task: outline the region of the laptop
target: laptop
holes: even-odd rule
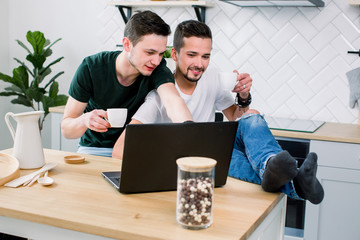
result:
[[[178,158],[190,156],[197,156],[213,158],[217,161],[215,168],[215,186],[219,187],[226,184],[227,178],[238,122],[208,122],[204,123],[194,122],[186,123],[143,124],[132,124],[126,126],[126,131],[124,149],[121,171],[109,172],[102,172],[103,177],[122,193],[140,193],[177,190],[177,166],[176,161]]]

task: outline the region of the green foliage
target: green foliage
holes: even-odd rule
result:
[[[167,46],[166,51],[164,53],[163,57],[166,58],[171,58],[171,51],[172,47],[171,46]]]
[[[61,61],[63,57],[58,58],[55,60],[44,66],[47,58],[52,55],[51,47],[62,38],[58,39],[51,44],[49,40],[45,38],[44,34],[39,31],[27,31],[26,38],[32,47],[33,52],[22,42],[20,40],[16,40],[19,45],[27,51],[26,60],[32,64],[32,69],[27,66],[24,62],[16,58],[13,59],[21,65],[13,70],[12,77],[0,72],[0,80],[1,80],[10,84],[10,86],[5,88],[5,91],[0,91],[0,96],[9,96],[16,97],[10,101],[14,104],[20,104],[31,108],[36,111],[41,109],[41,105],[45,113],[39,122],[40,131],[42,129],[45,118],[49,113],[49,107],[65,105],[68,97],[66,95],[58,94],[59,89],[59,85],[56,79],[65,72],[62,71],[54,75],[47,83],[43,82],[46,77],[51,74],[51,66]],[[33,80],[29,81],[29,76]]]

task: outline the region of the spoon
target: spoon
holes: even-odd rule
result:
[[[54,179],[50,177],[46,176],[48,175],[48,171],[46,171],[43,177],[40,177],[37,181],[44,186],[52,185],[54,183]]]

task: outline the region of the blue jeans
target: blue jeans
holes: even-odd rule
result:
[[[78,148],[77,152],[80,153],[88,154],[93,155],[108,157],[112,157],[112,152],[113,148],[109,148],[95,147],[88,147],[79,145]]]
[[[266,122],[262,116],[258,114],[246,114],[240,118],[236,135],[229,171],[229,176],[252,183],[261,184],[267,161],[271,157],[282,151],[282,149],[277,142],[271,132]],[[296,192],[292,180],[280,188],[279,190],[294,199],[301,199]]]

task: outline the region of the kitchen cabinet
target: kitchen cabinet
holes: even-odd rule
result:
[[[78,145],[80,138],[74,139],[66,139],[61,133],[61,121],[63,117],[63,110],[64,106],[60,106],[62,107],[56,107],[50,108],[51,116],[51,147],[53,149],[67,151],[72,152],[76,152],[78,147]]]
[[[360,201],[360,144],[356,144],[336,142],[319,141],[313,140],[310,145],[310,151],[318,153],[318,166],[317,177],[324,187],[325,197],[322,203],[318,205],[314,205],[308,202],[306,206],[305,223],[305,227],[304,236],[306,240],[336,240],[340,239],[355,240],[360,239],[360,232],[359,223],[360,209],[359,205]]]

